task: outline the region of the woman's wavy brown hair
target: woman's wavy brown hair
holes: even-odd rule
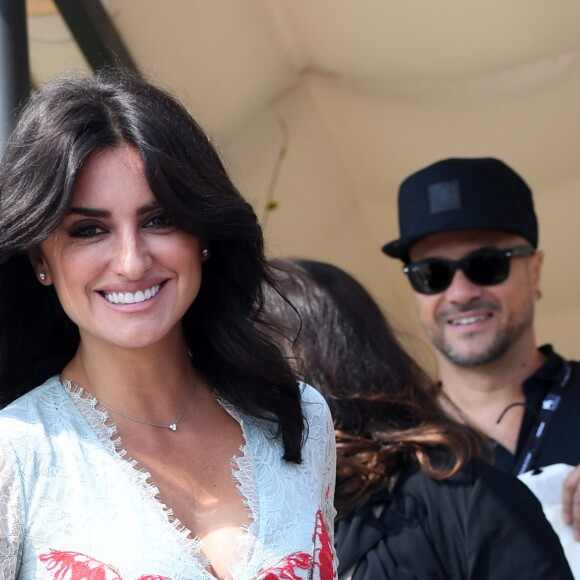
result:
[[[401,346],[380,308],[363,286],[347,273],[329,264],[306,260],[273,260],[270,264],[278,284],[279,295],[269,291],[266,297],[268,316],[285,334],[279,339],[305,381],[317,388],[324,396],[333,415],[337,446],[337,474],[335,502],[339,518],[347,516],[374,495],[390,486],[397,474],[410,464],[418,464],[425,473],[436,479],[448,478],[466,465],[472,457],[481,455],[483,447],[480,438],[471,430],[450,420],[441,410],[435,398],[431,380]]]

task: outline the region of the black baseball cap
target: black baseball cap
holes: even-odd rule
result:
[[[419,240],[431,234],[447,231],[470,229],[484,229],[503,230],[523,236],[536,248],[538,244],[538,225],[534,210],[531,190],[522,178],[503,161],[493,158],[450,158],[435,163],[412,174],[403,181],[399,189],[398,202],[400,237],[384,245],[382,249],[385,254],[409,262],[409,248]]]

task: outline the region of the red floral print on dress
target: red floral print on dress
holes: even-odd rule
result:
[[[334,562],[332,545],[328,531],[320,509],[316,514],[315,528],[313,535],[313,555],[303,552],[298,552],[286,557],[273,567],[261,572],[255,580],[301,580],[305,577],[297,575],[299,570],[308,570],[307,580],[314,579],[314,569],[318,567],[320,580],[332,580],[337,577],[334,568]]]
[[[297,570],[307,570],[311,568],[312,564],[312,558],[310,554],[303,552],[298,552],[286,557],[276,565],[260,573],[256,580],[302,580],[302,576],[297,576]],[[310,573],[309,578],[313,577]]]
[[[90,557],[84,554],[68,551],[51,550],[50,552],[39,556],[40,561],[44,562],[48,571],[54,571],[54,580],[123,580],[118,571],[113,567]],[[171,580],[170,578],[158,575],[142,575],[137,580]]]
[[[336,578],[333,561],[333,552],[330,537],[321,510],[317,510],[313,535],[313,553],[297,552],[286,557],[275,566],[261,572],[255,580],[302,580],[304,576],[298,576],[299,570],[308,571],[307,580],[314,579],[314,570],[318,567],[320,580],[332,580]],[[49,553],[40,555],[40,560],[46,564],[47,570],[54,572],[54,580],[124,580],[120,575],[117,569],[81,553],[66,551],[51,550]],[[172,580],[164,576],[153,575],[142,575],[137,580]]]
[[[318,510],[316,517],[315,536],[315,546],[319,543],[320,547],[315,549],[315,551],[318,555],[318,564],[320,576],[320,580],[332,580],[337,577],[334,567],[334,555],[332,544],[321,510]]]

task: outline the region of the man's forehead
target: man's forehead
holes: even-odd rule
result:
[[[482,247],[493,246],[507,248],[517,245],[528,243],[523,237],[508,231],[483,229],[467,229],[465,230],[456,230],[432,234],[420,240],[411,247],[409,254],[412,261],[435,256],[453,259],[457,259],[470,252]]]

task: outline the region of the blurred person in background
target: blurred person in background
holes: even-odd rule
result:
[[[572,577],[561,547],[536,498],[520,481],[479,459],[486,452],[484,443],[473,430],[446,417],[429,389],[431,381],[400,345],[383,313],[367,291],[352,276],[329,264],[307,260],[276,260],[270,262],[281,294],[266,288],[266,308],[269,320],[285,334],[277,336],[279,343],[304,379],[320,390],[331,408],[337,443],[337,473],[335,503],[337,509],[336,542],[340,579],[369,580],[425,578],[459,580],[532,578],[550,580]]]
[[[501,160],[493,158],[452,158],[439,161],[417,171],[405,179],[399,188],[398,201],[400,237],[382,246],[385,254],[400,259],[414,293],[419,317],[426,335],[434,347],[440,380],[435,387],[436,396],[449,415],[458,421],[470,425],[486,435],[493,446],[496,467],[521,477],[537,495],[549,519],[557,530],[575,572],[580,577],[580,537],[580,466],[580,365],[558,355],[551,345],[538,346],[534,324],[536,302],[541,298],[541,275],[543,252],[538,249],[539,233],[531,189],[518,173]]]

